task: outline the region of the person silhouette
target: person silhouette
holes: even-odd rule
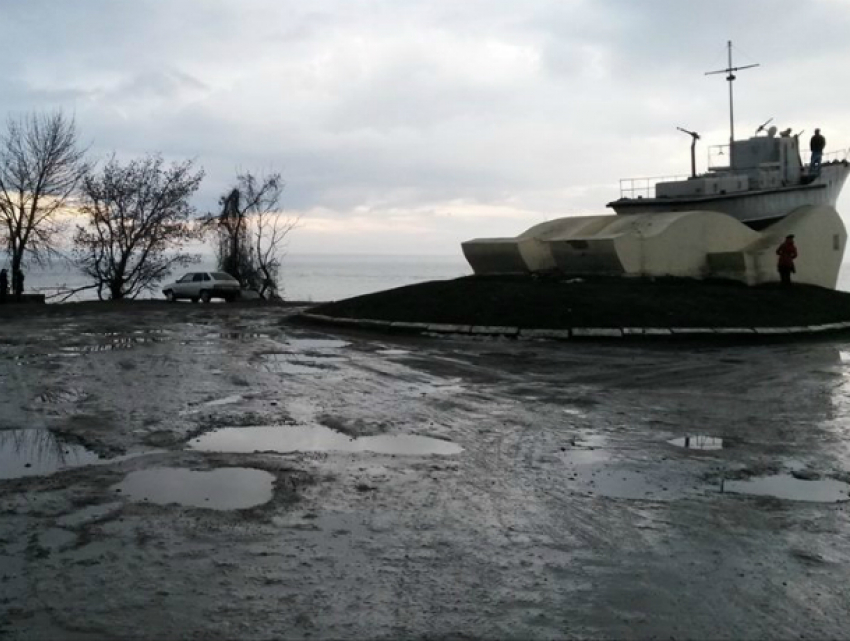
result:
[[[820,134],[820,130],[818,127],[810,140],[811,159],[810,160],[810,171],[817,173],[820,171],[821,164],[826,141],[824,136]]]
[[[794,235],[791,234],[786,237],[784,242],[777,248],[776,253],[778,257],[777,267],[782,285],[787,287],[791,285],[791,274],[795,272],[795,268],[794,261],[798,255],[797,249],[794,243]]]

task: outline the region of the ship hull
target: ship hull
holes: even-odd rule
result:
[[[624,198],[607,204],[619,215],[677,212],[695,210],[717,211],[727,214],[752,227],[761,227],[785,216],[799,207],[807,205],[823,205],[833,207],[850,172],[850,165],[846,162],[823,165],[819,176],[809,184],[765,190],[757,190],[712,196],[657,198]]]

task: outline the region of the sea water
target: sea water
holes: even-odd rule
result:
[[[384,255],[305,255],[286,256],[281,271],[283,294],[286,299],[292,301],[324,302],[342,299],[426,281],[452,279],[471,274],[472,270],[461,255],[408,255],[404,256]],[[65,264],[57,264],[47,268],[26,270],[26,291],[54,295],[64,290],[82,287],[87,284],[86,278],[75,269]],[[850,292],[850,262],[842,265],[839,274],[837,289]],[[172,275],[175,279],[184,272],[216,269],[213,264],[202,263],[195,266],[182,269]],[[95,290],[86,290],[75,295],[70,300],[92,300],[97,298]],[[161,290],[157,289],[152,292],[143,294],[140,298],[162,298]],[[59,302],[61,297],[53,297],[49,302]]]
[[[471,269],[462,255],[408,255],[404,256],[382,255],[293,255],[284,257],[281,273],[281,282],[285,299],[295,301],[325,302],[342,299],[426,281],[452,279],[471,274]],[[25,288],[27,292],[44,293],[50,302],[59,302],[62,297],[56,294],[88,285],[90,281],[73,267],[65,263],[57,263],[49,267],[38,269],[34,267],[25,270]],[[196,265],[178,269],[166,282],[174,280],[185,272],[215,270],[214,264],[201,263]],[[79,292],[68,300],[74,301],[93,300],[97,298],[96,290],[90,289]],[[162,298],[161,290],[157,288],[152,292],[143,294],[138,298]]]

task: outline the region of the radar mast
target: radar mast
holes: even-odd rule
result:
[[[727,74],[726,79],[729,84],[729,106],[730,128],[730,146],[729,150],[730,160],[730,167],[733,165],[732,160],[734,137],[734,118],[733,95],[733,83],[736,78],[733,72],[760,66],[758,63],[738,67],[734,67],[732,63],[732,41],[727,41],[728,61],[727,68],[710,72],[706,72],[705,75],[711,75],[723,73]]]

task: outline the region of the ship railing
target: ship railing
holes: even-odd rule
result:
[[[730,165],[729,144],[711,145],[707,149],[708,157],[708,162],[707,164],[709,171],[723,170],[728,169]]]
[[[655,196],[655,187],[658,183],[685,180],[690,176],[684,175],[670,175],[667,176],[620,179],[620,198],[650,198]]]
[[[713,145],[708,147],[708,169],[712,171],[725,170],[729,168],[729,144]],[[833,162],[838,162],[850,160],[850,149],[841,149],[823,154],[822,160],[822,164]],[[802,165],[806,166],[810,164],[811,151],[800,150]]]
[[[821,164],[826,164],[832,162],[840,162],[850,160],[850,149],[841,149],[832,152],[824,153],[822,157]],[[804,165],[806,166],[810,165],[811,153],[810,151],[801,151],[801,159]]]

